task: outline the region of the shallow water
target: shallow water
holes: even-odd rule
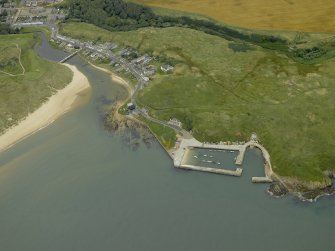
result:
[[[334,247],[335,201],[333,197],[322,198],[316,203],[304,203],[294,198],[288,197],[281,199],[271,198],[266,191],[266,185],[252,184],[251,177],[263,175],[263,163],[262,156],[253,151],[247,151],[245,160],[243,176],[239,178],[175,169],[171,160],[157,142],[150,149],[141,144],[138,150],[132,151],[123,141],[121,137],[109,133],[104,129],[101,119],[106,101],[125,94],[123,88],[112,83],[108,75],[93,69],[76,57],[69,62],[75,64],[88,78],[92,86],[91,99],[87,104],[67,114],[48,127],[23,141],[7,151],[0,154],[0,250],[183,250],[330,250]]]
[[[189,165],[199,166],[219,169],[236,170],[239,166],[235,165],[235,159],[238,155],[238,151],[221,150],[211,149],[197,148],[188,150],[187,157],[188,158],[184,158],[184,163],[182,164]],[[254,151],[254,154],[259,154],[259,151]]]

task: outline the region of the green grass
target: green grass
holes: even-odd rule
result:
[[[128,105],[126,105],[130,102],[131,102],[129,98],[118,110],[118,113],[122,115],[127,115],[129,114],[128,109]]]
[[[143,117],[138,118],[143,121],[143,123],[144,121],[151,131],[157,138],[162,144],[165,148],[166,149],[170,149],[174,147],[177,139],[176,134],[176,132],[172,129],[168,127],[158,124],[148,120]]]
[[[49,27],[45,26],[26,26],[28,27],[23,27],[21,31],[21,33],[25,34],[27,33],[42,32],[43,32],[49,39],[51,35],[51,31]]]
[[[6,46],[0,48],[0,71],[2,71],[2,75],[4,73],[15,75],[22,74],[23,70],[21,66],[19,61],[20,57],[20,51],[15,44],[10,45]]]
[[[324,170],[335,170],[335,130],[333,130],[335,118],[334,112],[335,108],[335,59],[322,60],[316,64],[301,64],[274,50],[266,50],[252,45],[244,52],[237,52],[232,49],[232,42],[194,30],[179,28],[168,28],[164,29],[146,28],[128,32],[111,32],[82,23],[78,24],[71,23],[63,26],[62,30],[65,34],[84,39],[92,39],[99,37],[106,41],[112,41],[136,48],[142,52],[150,50],[153,54],[172,58],[177,62],[173,74],[157,74],[151,84],[138,94],[137,103],[147,108],[152,116],[166,120],[176,117],[192,130],[194,136],[201,141],[247,140],[252,132],[256,132],[264,145],[270,152],[275,172],[283,176],[288,176],[310,181],[325,181]],[[319,35],[307,35],[305,41],[315,43]]]
[[[23,72],[21,68],[18,64],[18,56],[14,44],[18,44],[21,49],[21,61],[26,71],[25,75],[13,77],[0,72],[0,134],[6,129],[16,124],[27,115],[35,110],[50,96],[57,90],[63,88],[71,81],[72,73],[67,67],[51,62],[42,59],[34,52],[33,47],[38,40],[31,32],[30,34],[10,35],[4,35],[0,36],[0,51],[2,51],[0,59],[0,64],[6,64],[7,61],[13,62],[10,69],[6,67],[6,70],[10,70],[14,74]]]

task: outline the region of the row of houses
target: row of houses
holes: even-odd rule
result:
[[[37,7],[38,3],[37,1],[26,1],[25,4],[26,7]]]
[[[30,1],[26,0],[25,2],[25,6],[28,7],[36,7],[40,5],[52,4],[55,3],[63,1],[61,0],[40,0]]]
[[[150,63],[153,59],[153,57],[151,57],[147,54],[144,55],[139,57],[132,60],[131,63],[139,65],[139,64],[144,65],[146,65]]]
[[[156,66],[148,64],[155,58],[147,54],[142,55],[138,57],[139,53],[135,49],[128,47],[124,48],[120,50],[116,53],[111,51],[119,47],[116,43],[96,43],[92,41],[88,41],[84,42],[75,39],[60,35],[56,35],[56,39],[61,42],[69,49],[75,49],[82,48],[85,56],[89,56],[91,59],[95,61],[99,59],[102,60],[110,60],[110,66],[118,67],[120,71],[125,70],[132,73],[135,77],[145,85],[149,84],[149,77],[150,77],[156,74]],[[166,64],[161,66],[161,70],[164,72],[170,72],[173,70],[173,66]]]
[[[0,3],[0,7],[6,8],[7,9],[12,8],[16,8],[17,5],[16,4],[13,0],[12,2],[7,2],[2,4],[2,6]]]

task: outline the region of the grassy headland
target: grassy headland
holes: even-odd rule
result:
[[[0,95],[0,135],[6,129],[16,124],[22,119],[35,110],[53,94],[58,90],[63,88],[71,81],[72,75],[71,70],[64,66],[41,59],[33,49],[34,44],[39,40],[31,33],[26,34],[8,35],[0,35],[0,86],[1,90]]]
[[[301,180],[323,182],[327,180],[322,171],[335,169],[335,133],[332,129],[335,117],[333,113],[334,109],[335,87],[333,83],[335,76],[335,60],[331,59],[315,64],[303,64],[293,60],[285,54],[244,43],[230,41],[194,30],[182,28],[146,28],[128,32],[111,32],[83,23],[70,23],[62,26],[62,32],[73,37],[93,40],[98,37],[103,40],[116,42],[133,47],[142,52],[150,51],[153,55],[171,57],[176,61],[175,69],[171,75],[158,72],[151,84],[138,94],[137,101],[140,105],[147,108],[152,116],[167,120],[173,116],[182,121],[185,128],[192,131],[194,136],[201,141],[246,140],[252,132],[257,132],[263,144],[270,152],[275,172],[283,176],[295,177]]]

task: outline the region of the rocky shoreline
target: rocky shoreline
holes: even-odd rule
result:
[[[335,195],[335,188],[333,187],[325,187],[327,188],[323,188],[314,190],[301,193],[298,193],[297,196],[298,196],[300,200],[305,201],[311,202],[315,202],[320,198],[326,196],[330,196]]]
[[[288,194],[289,192],[288,190],[282,183],[278,182],[274,182],[269,186],[268,191],[268,192],[271,196],[278,197],[282,197]]]
[[[136,150],[142,142],[149,148],[157,139],[143,122],[139,121],[132,117],[126,116],[119,114],[118,110],[124,103],[126,99],[117,99],[106,103],[104,102],[107,106],[103,114],[103,123],[105,128],[112,133],[115,134],[121,135],[124,141],[131,149]],[[335,188],[333,185],[332,181],[335,177],[335,171],[333,172],[324,173],[330,178],[323,183],[317,182],[303,182],[293,178],[283,177],[273,180],[277,180],[270,185],[267,191],[272,197],[280,198],[290,194],[297,196],[300,200],[305,201],[314,202],[319,198],[324,196],[335,195]],[[131,86],[124,80],[111,73],[109,70],[90,64],[96,68],[111,74],[115,81],[116,82],[126,87],[129,97],[131,92]]]
[[[140,143],[143,143],[149,148],[155,140],[155,138],[147,127],[147,126],[132,118],[118,114],[118,110],[122,102],[119,101],[112,105],[108,112],[104,113],[103,121],[105,129],[114,134],[121,135],[124,141],[131,149],[135,150],[139,147]]]
[[[131,149],[136,150],[142,142],[149,148],[156,139],[144,123],[136,120],[136,119],[121,115],[118,113],[118,109],[123,102],[116,102],[105,115],[103,119],[106,130],[123,136],[124,141]],[[281,181],[276,181],[271,183],[267,191],[272,197],[281,198],[288,195],[292,195],[298,197],[301,201],[314,202],[321,197],[326,196],[335,195],[335,188],[332,183],[327,182],[321,183],[302,182],[292,178],[285,178]],[[334,176],[329,176],[330,178],[334,178]]]
[[[127,94],[124,98],[124,96],[115,98],[115,100],[110,100],[105,97],[101,97],[101,105],[103,108],[101,112],[102,114],[102,119],[105,129],[113,134],[116,134],[122,137],[126,145],[135,151],[140,145],[140,143],[144,143],[148,148],[151,146],[155,139],[149,130],[146,125],[135,119],[128,116],[124,116],[118,113],[119,109],[126,101],[130,97],[133,90],[130,84],[125,80],[115,74],[109,70],[95,65],[89,61],[87,61],[91,66],[106,73],[110,74],[112,80],[116,83],[122,85],[125,89]]]
[[[282,197],[289,194],[293,195],[299,198],[301,201],[314,202],[321,197],[335,195],[335,187],[332,181],[334,180],[334,174],[332,171],[331,173],[327,173],[328,179],[323,182],[311,182],[301,181],[294,178],[290,178],[286,177],[281,180],[280,182],[278,181],[271,184],[268,189],[268,193],[272,196],[277,197]]]
[[[131,149],[136,150],[142,142],[149,148],[157,140],[145,124],[133,118],[119,114],[118,111],[119,107],[123,104],[121,101],[117,101],[112,105],[104,115],[103,120],[104,125],[107,130],[115,134],[122,135],[124,141]],[[314,202],[321,197],[326,196],[335,195],[335,188],[331,182],[318,183],[316,182],[302,182],[296,179],[290,178],[282,178],[282,180],[271,183],[267,191],[272,197],[281,198],[288,195],[292,195],[298,197],[301,201]],[[333,172],[329,177],[333,180]]]

